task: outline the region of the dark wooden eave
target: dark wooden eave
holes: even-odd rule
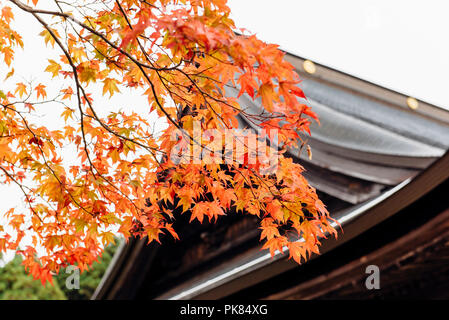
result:
[[[366,204],[357,208],[341,212],[338,218],[345,232],[339,236],[338,240],[330,239],[323,240],[323,245],[320,250],[322,254],[331,252],[340,246],[386,220],[401,211],[413,210],[413,204],[449,179],[449,152],[447,154],[413,179],[405,183],[385,196],[378,199],[374,199],[372,204]],[[248,269],[233,274],[227,279],[222,279],[223,274],[237,268],[241,268],[242,263],[235,259],[230,261],[216,270],[211,270],[207,273],[175,288],[159,297],[163,299],[171,298],[182,299],[213,299],[224,298],[244,290],[299,267],[295,263],[279,253],[272,260],[269,256],[264,259],[262,255],[254,252],[252,258],[246,257],[248,261],[254,261],[261,260],[256,264],[250,265]],[[204,283],[211,283],[205,287]],[[313,259],[318,257],[313,255]],[[446,201],[445,205],[449,206]]]
[[[403,236],[370,253],[358,257],[354,260],[329,272],[277,293],[266,296],[265,299],[383,299],[404,298],[449,299],[449,209],[446,209],[428,222]],[[367,276],[365,268],[371,264],[379,267],[380,289],[367,290],[365,283]]]

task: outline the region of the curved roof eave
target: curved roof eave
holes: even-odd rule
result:
[[[365,203],[342,212],[336,218],[345,231],[338,241],[324,239],[321,252],[324,253],[344,243],[391,216],[415,201],[449,178],[449,151],[445,155],[413,179],[408,179],[377,197]],[[269,253],[262,253],[258,250],[247,255],[243,258],[237,257],[222,266],[216,268],[161,295],[156,299],[215,299],[220,298],[286,271],[296,266],[293,262],[286,260],[286,256],[277,251],[273,259]],[[288,248],[284,248],[284,252],[288,253]]]

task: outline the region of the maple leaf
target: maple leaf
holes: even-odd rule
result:
[[[177,240],[179,240],[180,239],[178,235],[175,231],[173,227],[172,228],[172,224],[167,224],[163,227],[168,231],[169,231],[172,236]]]
[[[37,99],[38,97],[38,100],[41,95],[43,99],[45,99],[47,95],[45,90],[46,86],[42,84],[38,84],[40,85],[36,86],[34,90],[37,92]]]
[[[237,82],[239,83],[241,88],[239,92],[237,97],[240,97],[243,93],[247,93],[253,98],[254,98],[255,92],[255,88],[257,87],[257,83],[256,81],[249,72],[241,75]]]
[[[301,98],[307,99],[302,89],[297,86],[297,82],[291,81],[281,81],[279,84],[280,88],[284,95],[285,96],[289,96],[287,95],[291,93]]]
[[[47,29],[46,29],[39,33],[40,36],[44,37],[45,44],[51,43],[52,47],[54,47],[55,42],[55,38],[53,37],[52,32],[56,37],[60,37],[58,31],[55,29],[50,29],[52,33]]]
[[[83,105],[84,105],[88,102],[90,102],[91,105],[93,102],[93,98],[92,98],[90,93],[86,93],[85,95],[82,95],[81,100]],[[87,100],[86,98],[87,96]]]
[[[299,264],[301,264],[301,259],[304,259],[304,262],[307,258],[307,251],[305,247],[304,248],[304,243],[299,241],[294,241],[296,242],[289,242],[287,245],[289,249],[289,259],[292,258]]]
[[[17,85],[16,89],[14,93],[18,93],[21,98],[22,96],[27,94],[27,88],[25,84],[21,83],[17,83]]]
[[[192,202],[193,202],[192,199],[191,195],[185,194],[187,195],[180,196],[180,198],[178,206],[182,206],[183,209],[182,212],[185,212],[190,209]]]
[[[231,189],[226,189],[218,195],[220,201],[220,205],[224,207],[225,208],[229,208],[231,204],[231,201],[237,201],[237,198],[234,191]]]
[[[102,82],[104,83],[103,90],[103,95],[109,92],[111,97],[116,92],[120,92],[117,86],[117,80],[109,78],[107,78]]]
[[[114,235],[112,232],[105,232],[100,235],[102,238],[103,244],[106,246],[110,244],[115,244]]]
[[[201,223],[203,222],[204,216],[208,210],[208,203],[206,202],[197,202],[193,208],[190,220],[190,222],[196,219]]]
[[[269,249],[270,253],[272,257],[274,256],[276,251],[278,251],[281,253],[283,253],[284,247],[288,243],[286,238],[283,236],[279,236],[281,237],[274,237],[266,241],[266,242],[262,248],[263,249]]]
[[[139,34],[143,32],[150,23],[151,21],[146,17],[141,17],[136,25],[132,26],[134,27],[128,31],[125,36],[122,40],[122,42],[119,47],[122,48],[126,47],[130,41],[136,38]]]
[[[267,212],[275,219],[281,222],[284,221],[284,215],[282,209],[282,207],[277,199],[268,203],[266,207]]]
[[[8,143],[9,142],[3,141],[1,142],[0,143],[0,157],[7,157],[5,158],[9,159],[9,155],[11,154],[11,150]]]
[[[9,73],[8,71],[8,73],[4,80],[6,80],[12,76],[13,76],[15,72],[14,68],[13,67]]]
[[[260,229],[262,229],[260,240],[262,240],[266,237],[268,241],[269,240],[275,237],[280,237],[279,228],[278,230],[278,225],[273,222],[273,219],[269,218],[266,218],[262,220]]]
[[[273,104],[276,98],[273,85],[270,83],[265,83],[259,88],[257,96],[261,96],[262,100],[262,104],[268,111],[272,111],[273,109]]]
[[[71,97],[73,94],[74,93],[72,88],[70,87],[66,88],[68,89],[62,89],[61,92],[65,94],[64,95],[62,99],[64,100],[65,99],[71,99]]]
[[[2,18],[9,24],[14,17],[14,16],[10,7],[6,6],[2,8]]]
[[[10,66],[12,61],[14,52],[13,51],[12,49],[8,47],[5,47],[1,49],[1,53],[2,52],[4,56],[4,60],[7,65]]]
[[[61,71],[61,66],[55,61],[51,59],[49,59],[47,60],[51,63],[50,64],[45,70],[46,71],[52,73],[53,77],[54,77],[58,76],[60,69]]]
[[[208,215],[209,219],[209,221],[213,221],[215,218],[215,221],[217,221],[219,216],[224,215],[226,215],[225,214],[222,207],[221,207],[217,201],[214,201],[209,203],[208,202],[206,214]]]

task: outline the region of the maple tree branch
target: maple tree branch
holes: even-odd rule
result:
[[[148,147],[132,139],[123,136],[116,133],[105,124],[99,119],[84,90],[84,89],[79,82],[76,68],[69,54],[64,47],[58,38],[51,29],[36,13],[45,13],[52,14],[48,12],[40,12],[38,9],[37,12],[30,7],[30,11],[26,10],[26,8],[23,10],[30,12],[47,30],[51,34],[55,41],[61,49],[68,60],[73,70],[74,75],[76,83],[77,89],[81,91],[87,103],[93,114],[95,119],[109,132],[125,140],[129,141],[147,149]],[[166,115],[169,119],[173,123],[180,129],[182,129],[168,114],[165,110],[160,103],[154,90],[154,86],[144,70],[143,69],[143,65],[137,64],[149,82],[151,86],[156,100],[161,109]],[[79,99],[79,93],[78,96],[78,101],[81,117],[81,127],[83,135],[83,139],[85,144],[85,151],[87,155],[88,160],[91,165],[91,169],[95,167],[92,162],[88,153],[87,146],[87,142],[85,141],[85,137],[83,123],[83,112],[81,108],[81,102]],[[139,208],[135,205],[133,201],[126,196],[135,208],[135,209],[139,211]],[[108,179],[102,177],[109,185],[114,186]],[[155,155],[153,154],[155,160],[159,163]],[[13,0],[9,0],[15,3],[19,1]],[[86,211],[87,212],[94,216],[94,214],[90,212]],[[92,170],[92,172],[95,177],[95,173]],[[191,139],[195,140],[192,136]],[[148,150],[152,153],[151,149]],[[157,149],[154,150],[158,151]]]
[[[94,117],[102,127],[112,134],[122,139],[133,143],[137,145],[146,149],[152,153],[154,151],[160,151],[156,148],[153,148],[143,144],[133,139],[124,136],[117,133],[108,126],[99,118],[94,109],[88,98],[84,89],[81,85],[79,81],[77,73],[77,69],[73,62],[72,58],[53,31],[36,13],[42,13],[51,14],[56,12],[41,10],[35,10],[32,8],[23,4],[16,0],[9,0],[17,5],[24,10],[31,13],[52,36],[55,40],[58,45],[61,49],[68,60],[73,70],[74,75],[77,88],[80,89]],[[158,161],[155,155],[153,154],[156,161]],[[82,24],[84,27],[91,29],[83,24]],[[79,111],[82,113],[81,106]]]
[[[9,178],[20,188],[26,199],[29,207],[33,214],[39,219],[42,224],[43,222],[43,221],[36,211],[34,209],[31,203],[31,200],[29,196],[24,189],[23,185],[16,180],[3,166],[0,166],[0,171],[1,169],[8,178]]]
[[[71,21],[77,24],[81,27],[96,35],[117,51],[121,53],[135,63],[152,70],[159,71],[171,70],[177,67],[157,68],[146,64],[137,60],[130,54],[125,50],[122,49],[109,40],[106,36],[101,33],[78,20],[71,15],[67,13],[47,10],[44,10],[33,8],[17,0],[7,0],[13,3],[21,9],[30,13],[41,14],[56,16],[62,17]],[[58,38],[54,36],[55,39]]]
[[[206,104],[222,121],[225,126],[228,126],[221,117],[210,105],[207,101],[205,94],[190,77],[190,76],[176,66],[168,68],[157,68],[153,66],[142,63],[125,51],[121,49],[108,40],[104,35],[74,18],[71,15],[64,13],[52,11],[35,9],[24,4],[16,0],[9,0],[22,9],[33,14],[52,36],[64,52],[64,53],[71,63],[76,78],[76,68],[71,60],[70,56],[63,47],[58,38],[43,20],[42,20],[35,15],[37,13],[60,16],[69,19],[90,32],[98,36],[109,45],[116,50],[127,56],[139,68],[150,85],[156,102],[160,109],[171,123],[175,125],[180,130],[184,131],[182,127],[176,122],[172,118],[161,104],[157,96],[154,85],[144,69],[147,68],[156,71],[159,77],[159,71],[177,70],[185,75],[199,91],[203,96]],[[123,139],[134,143],[146,149],[148,147],[132,139],[123,136],[116,133],[100,120],[97,115],[85,93],[84,88],[81,87],[78,80],[76,80],[78,86],[81,90],[89,107],[97,121],[108,131],[113,134],[118,136]],[[190,135],[187,135],[191,141],[192,141],[208,151],[214,152]],[[215,100],[218,102],[226,103],[224,100]],[[234,108],[236,108],[228,104],[227,105]],[[143,47],[141,52],[144,52]],[[129,22],[129,19],[125,18]]]

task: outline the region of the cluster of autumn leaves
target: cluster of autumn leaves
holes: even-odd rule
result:
[[[0,229],[0,252],[9,249],[18,250],[24,257],[24,266],[38,279],[51,281],[51,273],[74,263],[85,269],[97,258],[104,246],[113,241],[114,231],[128,237],[134,235],[147,236],[149,241],[159,241],[160,234],[167,233],[178,239],[175,229],[176,214],[190,214],[190,221],[218,220],[222,215],[242,212],[260,217],[261,239],[272,254],[288,248],[291,257],[299,263],[313,252],[318,253],[319,238],[336,233],[324,205],[302,175],[303,167],[283,155],[286,150],[301,143],[299,132],[309,132],[309,123],[317,117],[299,98],[304,98],[297,74],[275,45],[267,44],[251,35],[238,35],[225,0],[116,0],[107,5],[102,1],[86,1],[84,6],[63,3],[45,8],[46,2],[34,0],[30,3],[10,0],[1,8],[0,31],[0,54],[13,73],[14,51],[23,46],[21,36],[14,31],[12,7],[25,12],[42,26],[42,41],[60,51],[60,60],[51,59],[44,70],[66,85],[55,99],[48,100],[45,85],[17,83],[15,88],[0,92],[0,170],[2,182],[21,189],[28,210],[18,212],[12,209],[4,214],[9,223]],[[189,144],[202,146],[208,142],[193,136],[192,123],[200,123],[203,130],[213,129],[223,131],[239,127],[237,116],[242,116],[262,129],[276,129],[278,136],[278,168],[273,174],[261,174],[258,165],[231,161],[224,164],[173,163],[168,155],[178,142],[172,138],[175,131],[182,130]],[[97,111],[96,96],[117,94],[122,88],[130,88],[147,96],[148,108],[167,120],[167,127],[156,137],[147,118],[127,106],[121,111],[102,117]],[[65,125],[57,130],[50,130],[30,116],[39,113],[42,103],[58,103]],[[250,113],[237,99],[244,94],[260,100],[265,111],[258,114]],[[63,148],[69,144],[77,149],[77,164],[65,165]],[[238,98],[225,94],[230,87],[239,91]],[[30,237],[32,245],[20,246],[24,236]],[[94,90],[95,84],[101,84],[103,90]]]

